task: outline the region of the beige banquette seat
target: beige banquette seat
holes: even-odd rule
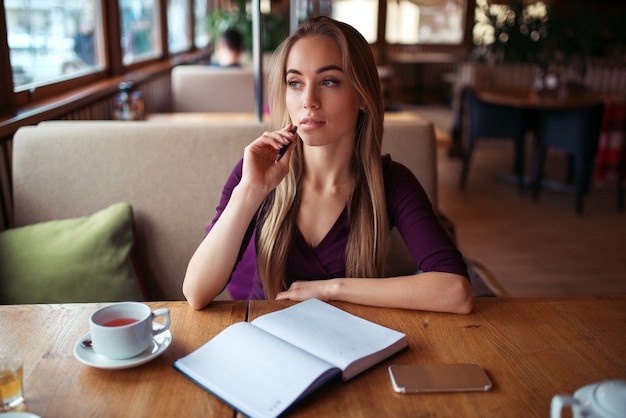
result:
[[[136,247],[140,270],[146,284],[149,300],[182,300],[182,282],[188,261],[203,237],[205,225],[212,219],[223,185],[233,166],[242,156],[244,147],[267,128],[266,123],[250,122],[212,123],[185,123],[90,121],[58,121],[20,128],[14,138],[13,162],[14,226],[28,225],[44,221],[89,215],[116,202],[127,202],[132,206],[136,233]],[[437,180],[435,138],[432,123],[422,120],[385,122],[384,151],[410,168],[418,177],[435,206],[437,201]],[[399,238],[395,235],[389,261],[390,274],[413,272],[416,268]]]
[[[247,67],[235,68],[221,68],[216,66],[198,65],[181,65],[173,68],[171,74],[172,112],[255,112],[255,77],[252,69]]]

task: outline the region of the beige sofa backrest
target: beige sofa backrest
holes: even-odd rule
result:
[[[149,298],[155,300],[183,300],[181,286],[188,261],[203,237],[205,225],[211,221],[224,183],[233,166],[241,157],[245,146],[267,129],[266,124],[253,122],[179,124],[150,122],[94,122],[69,121],[43,123],[38,126],[23,127],[14,136],[13,165],[13,182],[15,227],[43,221],[88,215],[115,202],[124,201],[132,205],[136,223],[138,254],[142,274],[146,282]],[[384,150],[413,170],[435,203],[437,185],[434,132],[431,124],[422,122],[386,122]],[[415,268],[399,261],[403,254],[397,250],[391,252],[398,260],[390,262],[398,270]]]
[[[214,66],[198,65],[182,65],[173,67],[171,75],[172,97],[172,111],[177,112],[255,112],[255,77],[252,69],[244,67],[240,68],[222,68]]]

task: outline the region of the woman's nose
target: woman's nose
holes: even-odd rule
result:
[[[306,108],[318,108],[320,104],[319,102],[319,98],[316,90],[314,86],[311,86],[306,89],[303,99],[303,106]]]

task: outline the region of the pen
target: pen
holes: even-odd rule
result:
[[[288,148],[291,143],[286,145],[281,146],[281,147],[278,152],[275,161],[275,163],[278,163],[282,157],[283,157],[286,152]],[[291,129],[290,131],[292,134],[296,134],[297,128],[298,127],[294,125]]]

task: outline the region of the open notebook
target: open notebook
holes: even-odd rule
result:
[[[339,375],[346,381],[407,346],[405,335],[346,312],[327,303],[314,299],[310,299],[287,308],[261,316],[249,323],[242,322],[231,325],[198,349],[174,363],[174,367],[196,383],[245,415],[257,417],[274,417],[280,415],[291,405],[331,379]]]

